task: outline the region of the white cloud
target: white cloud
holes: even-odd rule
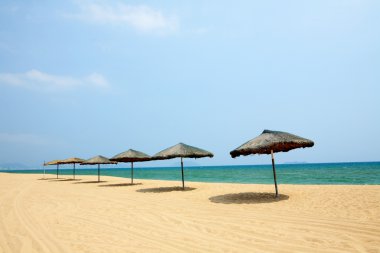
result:
[[[108,88],[109,84],[105,77],[98,73],[93,73],[87,76],[80,78],[76,78],[68,76],[64,76],[54,75],[46,73],[36,70],[31,70],[24,73],[0,73],[0,84],[15,86],[36,90],[49,91],[53,92],[58,91],[70,90],[80,88]]]
[[[140,32],[147,32],[168,33],[176,31],[178,29],[179,23],[177,18],[173,16],[166,16],[159,10],[154,9],[146,5],[128,5],[120,2],[115,4],[105,3],[100,3],[79,1],[81,12],[77,14],[64,15],[70,18],[75,18],[93,23],[119,25],[126,25],[131,27]]]
[[[109,86],[108,81],[101,75],[97,73],[93,73],[91,74],[84,79],[89,83],[93,84],[94,86],[103,87],[105,88]]]

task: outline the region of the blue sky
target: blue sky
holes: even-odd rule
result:
[[[215,158],[196,160],[197,164],[207,165],[238,164],[261,164],[270,162],[269,156],[254,156],[232,159],[228,152],[260,134],[265,129],[287,131],[315,141],[315,147],[277,154],[277,162],[299,162],[380,161],[380,98],[380,1],[360,0],[334,1],[93,1],[73,0],[69,1],[2,1],[0,10],[0,163],[21,163],[36,167],[46,160],[61,159],[73,156],[87,158],[100,154],[109,157],[131,148],[152,154],[180,142],[213,151]],[[161,161],[144,164],[148,166],[172,165],[176,161]]]

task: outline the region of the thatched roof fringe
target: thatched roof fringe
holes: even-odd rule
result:
[[[149,161],[153,159],[148,155],[142,152],[131,149],[128,150],[117,155],[116,155],[110,159],[111,161],[124,162],[136,162]]]
[[[152,159],[155,160],[159,160],[170,159],[179,157],[188,158],[197,158],[208,157],[212,158],[214,155],[210,152],[199,148],[184,144],[185,143],[180,143],[178,144],[161,151],[153,156]]]
[[[81,165],[100,164],[115,164],[118,162],[111,161],[107,158],[103,156],[102,156],[99,155],[89,159],[82,162]]]
[[[63,160],[54,160],[44,163],[44,166],[53,165],[61,164],[59,163]]]
[[[73,158],[69,158],[64,160],[62,160],[58,163],[63,164],[68,164],[81,163],[86,160],[83,159],[74,157]]]

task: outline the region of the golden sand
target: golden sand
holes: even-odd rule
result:
[[[183,191],[177,189],[181,182],[174,181],[136,180],[137,185],[129,186],[128,179],[101,176],[103,183],[94,183],[96,176],[78,176],[79,181],[57,180],[51,176],[46,180],[39,180],[42,175],[10,174],[0,173],[0,252],[198,252],[380,252],[380,186],[349,186],[279,185],[281,196],[278,201],[272,197],[273,185],[261,185],[187,182],[187,186],[194,188]]]

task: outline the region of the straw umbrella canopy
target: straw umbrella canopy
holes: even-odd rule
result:
[[[131,149],[130,149],[128,150],[117,155],[116,155],[110,159],[111,161],[122,162],[128,163],[129,161],[131,164],[131,184],[133,184],[133,164],[134,162],[138,162],[149,161],[153,159],[148,155],[142,152]]]
[[[103,156],[97,155],[99,156],[96,156],[87,160],[83,161],[80,165],[90,165],[97,164],[98,166],[98,182],[100,182],[100,164],[115,164],[118,162],[111,161],[107,158]]]
[[[55,165],[57,166],[56,172],[57,178],[58,180],[59,169],[59,165],[62,160],[52,160],[52,161],[45,163],[44,162],[44,166]]]
[[[60,164],[73,164],[73,177],[75,180],[75,164],[77,163],[79,164],[85,161],[84,159],[78,158],[72,157],[74,158],[70,158],[60,161]]]
[[[241,155],[262,154],[271,154],[272,160],[272,167],[273,171],[275,188],[276,192],[276,197],[278,197],[277,181],[275,168],[274,157],[273,153],[278,152],[287,152],[293,149],[310,147],[314,146],[314,142],[308,139],[303,138],[289,133],[277,131],[264,130],[261,135],[245,143],[239,147],[234,150],[230,152],[232,159]]]
[[[212,158],[213,154],[210,152],[199,148],[184,144],[185,143],[180,143],[178,144],[161,151],[153,156],[152,160],[162,160],[176,158],[180,157],[181,159],[182,184],[182,188],[184,189],[184,179],[183,162],[183,158],[199,158],[208,157]]]

